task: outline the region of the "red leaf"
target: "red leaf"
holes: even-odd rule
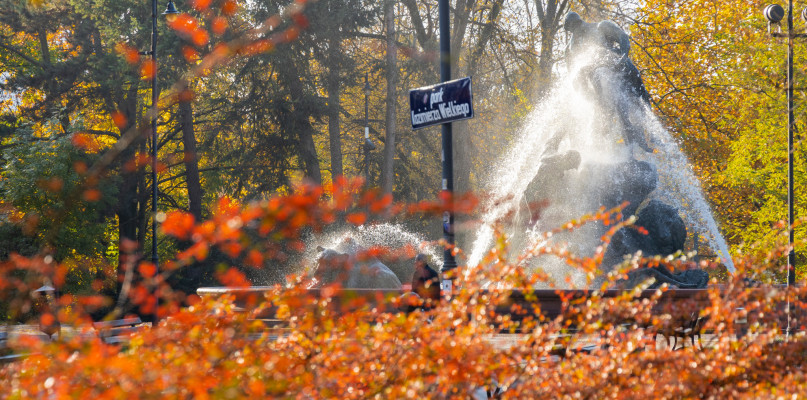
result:
[[[144,80],[148,80],[152,79],[155,75],[156,71],[156,66],[153,60],[149,59],[144,61],[141,65],[141,78]]]
[[[357,226],[362,225],[366,222],[368,216],[364,213],[351,213],[346,216],[346,220],[352,224]]]
[[[144,262],[139,265],[139,271],[141,276],[149,278],[153,277],[156,274],[157,270],[156,266],[152,263],[148,262]]]
[[[218,275],[219,280],[226,286],[231,287],[247,287],[251,286],[250,282],[246,278],[244,274],[235,268],[231,267],[224,273]]]
[[[118,111],[116,111],[111,113],[111,117],[116,126],[121,130],[125,129],[127,125],[128,120],[124,114]]]
[[[206,10],[209,6],[211,2],[211,0],[190,0],[190,5],[197,10],[201,11]]]
[[[221,8],[222,14],[226,15],[227,16],[234,14],[237,9],[237,4],[235,1],[231,0],[225,0],[222,5]]]
[[[89,189],[85,191],[84,191],[82,195],[82,198],[86,201],[91,202],[95,202],[100,200],[102,196],[102,194],[100,190],[96,189]]]
[[[164,233],[175,237],[181,240],[186,240],[194,226],[195,222],[195,218],[192,214],[181,211],[172,211],[167,214],[166,218],[161,227]]]
[[[209,35],[207,31],[202,29],[198,29],[193,33],[191,37],[193,42],[198,46],[202,46],[206,45],[209,41]]]
[[[217,16],[212,20],[211,25],[212,30],[216,35],[220,35],[224,34],[228,26],[227,19],[219,16]]]

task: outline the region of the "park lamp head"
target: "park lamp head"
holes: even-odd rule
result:
[[[771,25],[773,24],[777,24],[780,31],[781,30],[780,22],[784,17],[784,10],[781,5],[775,4],[770,4],[765,7],[763,11],[764,15],[768,21],[768,31],[770,35]]]
[[[783,7],[777,4],[771,4],[767,6],[763,10],[764,15],[769,22],[775,24],[780,22],[784,17],[784,11]]]
[[[175,6],[173,0],[169,0],[167,4],[166,10],[161,14],[165,16],[165,17],[168,22],[173,22],[180,13]]]
[[[371,151],[376,149],[376,146],[373,141],[369,138],[365,138],[364,144],[363,145],[366,151]]]

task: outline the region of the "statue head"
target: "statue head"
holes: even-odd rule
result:
[[[564,29],[571,32],[574,32],[582,25],[583,21],[579,14],[575,12],[568,12],[565,18],[564,25]]]

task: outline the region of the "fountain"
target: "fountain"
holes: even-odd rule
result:
[[[613,51],[591,45],[570,64],[569,73],[557,81],[555,86],[529,116],[520,136],[492,170],[485,186],[490,189],[490,198],[469,252],[468,265],[476,266],[492,244],[495,225],[504,226],[514,254],[520,254],[526,249],[549,245],[542,234],[566,222],[597,211],[599,207],[612,208],[627,200],[629,204],[623,211],[626,217],[637,213],[637,225],[646,225],[649,235],[637,235],[635,230],[624,229],[615,235],[603,262],[604,273],[625,256],[641,249],[645,255],[668,255],[682,249],[688,231],[706,239],[707,245],[718,253],[722,263],[733,273],[734,267],[726,244],[686,158],[673,138],[651,111],[649,104],[631,88],[613,65]],[[553,244],[565,243],[577,256],[592,256],[606,227],[591,224],[575,231],[551,238]],[[584,273],[572,270],[560,259],[546,256],[529,261],[531,266],[548,272],[558,284],[570,275],[573,287],[581,288],[586,285]],[[539,200],[548,200],[548,205],[537,220],[524,205]],[[506,219],[515,214],[515,220]]]
[[[382,261],[394,272],[401,282],[406,284],[410,282],[414,271],[414,260],[416,254],[422,254],[430,265],[439,270],[442,266],[442,248],[433,242],[428,242],[426,238],[416,233],[411,232],[401,224],[387,222],[363,225],[355,228],[345,228],[336,231],[314,236],[309,240],[302,258],[309,261],[307,268],[312,268],[324,249],[328,249],[347,254],[354,254],[371,248],[375,246],[383,246],[394,253],[399,253]]]
[[[636,215],[636,224],[646,229],[646,235],[628,227],[616,233],[604,257],[602,275],[639,249],[646,255],[668,255],[682,250],[688,232],[704,239],[706,245],[717,253],[729,272],[735,272],[729,252],[693,172],[674,139],[652,112],[648,95],[625,50],[621,58],[613,56],[614,51],[597,42],[597,46],[588,46],[577,52],[568,72],[536,106],[516,139],[494,166],[484,186],[489,194],[488,203],[468,252],[467,265],[477,266],[491,246],[496,226],[505,226],[512,254],[518,255],[531,248],[564,243],[571,253],[581,257],[592,256],[607,228],[593,223],[548,239],[542,234],[569,221],[597,211],[600,207],[613,208],[627,201],[624,216]],[[323,248],[349,253],[379,245],[395,248],[410,246],[427,255],[432,265],[439,269],[441,249],[399,225],[382,223],[321,235],[310,240],[304,259],[315,260]],[[573,270],[563,260],[550,256],[529,260],[529,267],[545,270],[561,288],[568,281],[568,288],[585,288],[588,283],[582,271]],[[411,258],[390,267],[402,282],[409,282],[415,264]],[[548,205],[538,218],[530,212],[529,203],[546,199]],[[633,67],[633,72],[618,69],[619,65]],[[592,30],[604,23],[583,25]],[[619,30],[612,23],[605,28]],[[625,45],[625,39],[619,36],[620,45]],[[700,279],[698,287],[707,283]]]

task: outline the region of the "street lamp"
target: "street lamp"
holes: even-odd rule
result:
[[[157,106],[159,95],[157,84],[157,59],[156,55],[157,37],[157,0],[152,0],[152,37],[150,54],[154,70],[151,78],[152,88],[151,133],[151,168],[152,190],[152,261],[156,268],[159,262],[157,250],[157,223],[156,216],[158,188],[157,175],[156,171],[157,167],[157,119],[158,111]],[[174,4],[173,0],[169,0],[167,4],[166,10],[162,13],[169,22],[174,20],[179,13]]]
[[[454,209],[444,212],[443,219],[443,235],[446,245],[444,250],[442,271],[443,275],[441,286],[445,294],[451,294],[455,277],[453,270],[457,268],[457,263],[453,253],[453,249],[455,241],[454,228]],[[450,22],[449,13],[450,9],[448,0],[438,0],[439,49],[440,53],[440,82],[446,82],[451,80],[451,65]],[[454,190],[453,165],[453,136],[452,123],[448,122],[441,124],[442,163],[442,192],[452,199]],[[446,275],[451,279],[445,279]]]
[[[365,93],[365,121],[363,149],[364,151],[364,171],[365,181],[369,183],[369,152],[377,147],[369,137],[369,97],[371,89],[368,80],[367,74],[365,74],[364,95]]]
[[[789,0],[787,12],[787,33],[770,32],[770,25],[779,23],[785,16],[784,8],[777,4],[772,4],[765,7],[763,14],[769,22],[768,29],[770,34],[774,37],[782,37],[787,38],[788,51],[787,58],[787,91],[788,113],[788,232],[790,249],[788,254],[787,277],[787,286],[795,285],[795,257],[793,224],[795,220],[794,209],[794,175],[793,171],[794,159],[794,146],[793,135],[795,124],[794,116],[793,95],[794,82],[793,75],[793,38],[807,38],[807,34],[793,32],[793,2]],[[807,19],[807,8],[802,13],[802,18]]]

